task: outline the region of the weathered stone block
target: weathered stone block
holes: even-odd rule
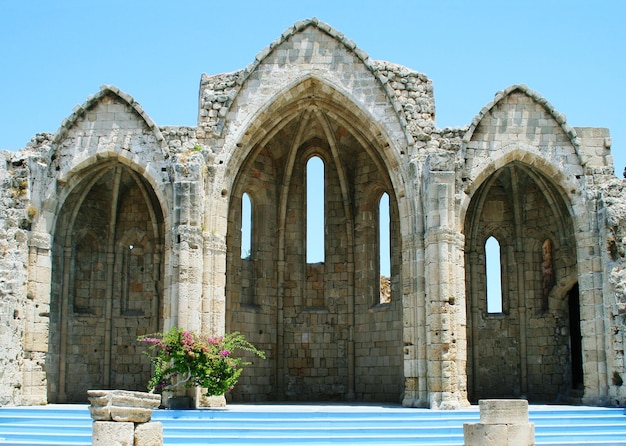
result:
[[[92,432],[92,446],[134,446],[134,423],[130,422],[97,421],[96,421],[94,421]]]
[[[198,407],[208,407],[217,408],[226,406],[226,400],[224,396],[212,396],[208,397],[202,394],[201,389],[198,389],[197,394],[196,401],[198,401]]]
[[[110,421],[142,423],[150,421],[153,410],[159,407],[161,400],[161,396],[142,392],[136,392],[120,390],[88,390],[88,397],[91,404],[89,408],[92,418],[96,421]]]
[[[479,400],[480,416],[480,424],[523,424],[528,423],[528,401],[524,400],[497,400]]]
[[[525,424],[512,424],[507,426],[507,437],[510,445],[521,445],[519,446],[534,445],[535,434],[534,423],[527,423]]]
[[[150,422],[136,425],[134,436],[134,446],[163,446],[163,430],[162,423],[158,422]]]
[[[494,425],[488,425],[477,423],[464,423],[464,446],[499,446],[506,445],[507,431],[507,426],[502,424]]]
[[[464,446],[532,446],[535,444],[534,439],[534,423],[527,423],[523,425],[515,424],[493,424],[471,423],[464,423]]]
[[[534,424],[528,422],[528,402],[524,400],[479,400],[480,412],[480,423],[464,423],[464,436],[465,446],[534,446]]]

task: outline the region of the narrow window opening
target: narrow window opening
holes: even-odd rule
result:
[[[391,300],[391,258],[390,235],[390,225],[389,196],[387,193],[383,193],[380,199],[378,217],[379,215],[379,265],[380,287],[380,303],[389,303]]]
[[[306,168],[306,263],[315,263],[324,262],[325,258],[325,229],[324,225],[325,211],[324,163],[320,157],[313,157],[308,160]]]
[[[500,245],[496,238],[492,236],[487,239],[485,246],[486,277],[487,287],[487,312],[491,314],[503,313],[502,287],[501,264],[501,256]]]
[[[127,316],[140,315],[144,315],[144,310],[141,306],[142,302],[144,278],[144,259],[143,255],[144,251],[142,244],[129,243],[126,249],[121,249],[121,260],[122,264],[120,269],[121,275],[121,286],[120,290],[121,302],[121,313]]]
[[[251,258],[252,248],[252,209],[251,200],[248,194],[244,193],[242,197],[241,222],[241,258],[249,260]]]

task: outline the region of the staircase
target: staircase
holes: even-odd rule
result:
[[[163,423],[165,445],[197,446],[209,444],[213,446],[242,445],[309,445],[463,445],[463,423],[479,421],[478,407],[455,411],[436,411],[424,409],[413,409],[387,405],[240,405],[232,404],[225,409],[203,410],[157,410],[152,419]],[[75,445],[90,446],[92,423],[87,406],[52,405],[39,407],[0,408],[0,446],[27,445],[34,446]],[[624,409],[563,406],[542,406],[530,405],[530,421],[535,423],[536,445],[626,445],[626,414]]]

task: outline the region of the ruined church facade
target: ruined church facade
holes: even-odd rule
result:
[[[268,355],[266,360],[253,359],[228,399],[238,402],[289,401],[331,401],[400,402],[406,406],[454,409],[483,398],[523,397],[532,402],[574,402],[597,405],[626,403],[624,350],[626,307],[626,205],[624,181],[615,177],[608,129],[573,127],[541,95],[521,84],[499,91],[465,128],[437,128],[432,83],[425,75],[388,62],[375,61],[337,30],[313,18],[294,24],[241,71],[201,77],[197,127],[158,126],[130,95],[108,85],[74,109],[55,134],[38,134],[21,152],[3,153],[1,165],[0,404],[37,404],[86,401],[86,390],[108,388],[145,390],[151,367],[135,338],[177,326],[209,334],[239,331]],[[316,208],[324,223],[318,242],[323,252],[322,262],[307,260],[308,196],[320,195],[324,203]],[[381,299],[381,245],[389,239],[388,289]],[[306,179],[313,158],[324,166],[320,186],[314,189]],[[501,292],[487,296],[494,276]],[[382,236],[380,228],[387,217],[390,223]],[[382,211],[381,199],[389,200],[388,211]]]

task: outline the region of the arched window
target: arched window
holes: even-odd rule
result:
[[[313,263],[324,262],[325,258],[325,207],[324,164],[321,158],[314,156],[308,160],[306,168],[306,257],[307,263]]]
[[[252,209],[251,200],[248,194],[244,193],[242,197],[241,210],[241,259],[250,259],[252,251]]]
[[[380,303],[387,303],[391,301],[391,270],[390,231],[389,194],[383,193],[379,202],[378,222],[379,234],[379,265],[380,287]]]
[[[487,294],[486,298],[487,304],[487,313],[494,314],[503,313],[501,262],[501,258],[500,245],[498,241],[495,237],[491,236],[487,240],[485,244],[485,258],[486,270]]]

